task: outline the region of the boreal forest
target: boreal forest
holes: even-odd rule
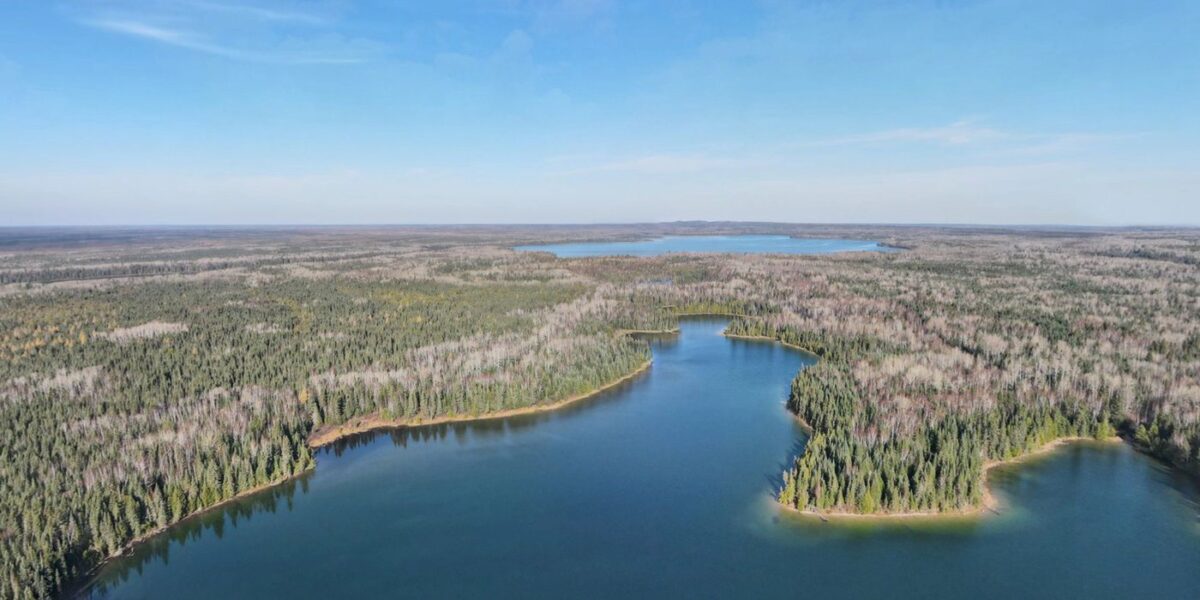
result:
[[[670,332],[689,314],[729,317],[728,335],[771,339],[812,352],[820,361],[796,374],[786,406],[810,429],[807,441],[771,490],[786,507],[814,513],[906,514],[975,511],[987,501],[986,467],[1070,437],[1120,438],[1179,470],[1200,476],[1200,236],[1193,230],[858,227],[683,223],[646,226],[536,227],[4,230],[0,241],[0,598],[53,598],[133,542],[225,500],[289,480],[315,466],[313,448],[351,431],[468,418],[548,406],[582,396],[647,367],[652,352],[637,332]],[[512,249],[524,243],[632,239],[693,234],[773,233],[798,237],[871,239],[886,244],[885,251],[821,255],[676,254],[654,257],[564,258]]]

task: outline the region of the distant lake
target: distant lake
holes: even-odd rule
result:
[[[276,598],[720,598],[1200,598],[1200,510],[1193,485],[1124,444],[1079,443],[993,472],[994,490],[1006,507],[1000,516],[834,524],[786,513],[770,498],[784,465],[801,450],[806,436],[783,405],[794,373],[815,359],[776,344],[723,338],[724,320],[685,320],[680,334],[653,342],[654,364],[645,374],[603,395],[554,412],[490,421],[403,429],[353,437],[317,452],[318,469],[300,479],[234,502],[179,525],[104,566],[89,593],[92,597],[197,599]]]
[[[560,244],[526,245],[514,247],[520,251],[543,251],[553,253],[559,257],[568,258],[607,256],[656,256],[669,253],[727,253],[750,254],[818,254],[839,252],[887,250],[887,247],[873,241],[840,239],[798,238],[780,235],[736,235],[732,236],[672,236],[640,241],[568,243]]]

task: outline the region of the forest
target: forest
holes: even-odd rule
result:
[[[683,314],[721,314],[731,318],[726,334],[769,338],[808,350],[822,359],[796,375],[787,407],[812,429],[804,450],[781,476],[778,498],[786,506],[819,513],[945,512],[972,509],[983,501],[986,465],[1067,437],[1121,437],[1184,471],[1200,472],[1200,233],[1190,230],[1017,230],[909,227],[850,227],[715,223],[577,227],[333,228],[146,232],[0,231],[0,597],[53,598],[133,541],[237,495],[287,480],[315,466],[309,442],[317,433],[366,417],[397,423],[479,415],[548,404],[586,393],[641,368],[651,358],[648,344],[623,332],[672,329]],[[876,239],[902,251],[817,256],[691,255],[557,259],[546,253],[512,251],[518,243],[640,238],[667,233],[760,233]]]

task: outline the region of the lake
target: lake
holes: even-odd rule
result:
[[[656,339],[652,369],[619,388],[552,413],[476,423],[407,429],[356,436],[319,451],[315,473],[186,521],[103,568],[88,595],[99,598],[602,597],[1064,598],[1200,598],[1200,511],[1194,486],[1123,444],[1079,443],[993,472],[994,489],[1006,507],[998,517],[830,523],[781,512],[770,498],[784,464],[803,447],[804,434],[783,406],[791,377],[812,358],[772,343],[725,339],[722,320],[685,320],[679,336]]]
[[[780,235],[736,235],[732,236],[669,236],[650,240],[613,242],[589,242],[516,246],[517,251],[548,251],[559,257],[568,258],[607,256],[655,256],[671,253],[735,253],[816,254],[855,251],[886,251],[890,248],[873,241],[840,239],[796,238]]]

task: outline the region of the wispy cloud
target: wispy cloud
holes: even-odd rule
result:
[[[117,33],[216,55],[239,59],[250,59],[250,56],[240,51],[205,42],[185,32],[169,29],[135,21],[99,19],[81,22],[85,25]]]
[[[853,135],[823,140],[817,143],[827,145],[876,144],[884,143],[913,142],[934,143],[948,145],[962,145],[1009,140],[1026,136],[979,125],[973,120],[959,120],[947,125],[930,127],[913,127],[899,128]]]
[[[101,19],[82,22],[87,26],[178,47],[232,59],[245,61],[282,64],[350,64],[364,62],[367,58],[367,52],[357,52],[352,48],[347,51],[326,52],[316,48],[305,48],[304,45],[289,41],[289,45],[296,46],[295,50],[279,51],[266,51],[248,50],[216,43],[196,34],[132,20]],[[367,50],[366,45],[359,45]]]
[[[1101,144],[1138,137],[1144,134],[1132,133],[1082,132],[1036,132],[1005,130],[984,125],[975,119],[961,119],[945,125],[926,127],[905,127],[805,141],[792,146],[803,148],[839,146],[886,146],[904,144],[912,144],[962,148],[971,148],[1005,154],[1036,154],[1045,155],[1078,151]]]
[[[1117,133],[1062,133],[1027,137],[1025,142],[1012,150],[1014,154],[1035,155],[1050,155],[1074,152],[1089,148],[1120,141],[1126,141],[1145,137],[1150,134],[1143,132]]]
[[[1134,133],[1036,133],[1005,130],[983,125],[973,119],[962,119],[943,126],[898,128],[798,141],[759,142],[752,146],[711,144],[669,151],[621,156],[584,154],[560,155],[547,158],[547,162],[565,168],[555,171],[555,175],[566,176],[612,173],[643,175],[683,175],[735,170],[744,175],[749,172],[764,173],[774,169],[792,169],[799,165],[836,164],[860,151],[877,147],[891,155],[910,155],[900,148],[924,146],[949,152],[956,159],[949,164],[961,165],[980,160],[1009,164],[1034,158],[1041,160],[1077,160],[1086,153],[1101,150],[1104,145],[1145,135]],[[825,161],[829,149],[846,146],[850,153],[838,153],[839,159]],[[942,152],[922,153],[922,157],[942,157]],[[888,159],[888,164],[909,164]],[[870,164],[879,165],[877,157]]]
[[[343,36],[329,19],[314,14],[281,10],[254,4],[238,5],[206,0],[181,0],[165,4],[111,3],[98,8],[91,5],[81,11],[75,20],[85,26],[113,33],[239,61],[281,64],[353,64],[367,61],[380,53],[384,45],[370,40]]]
[[[259,6],[243,4],[228,4],[203,0],[185,0],[180,4],[206,11],[221,13],[269,21],[287,22],[314,25],[326,24],[327,19],[313,14],[281,10]]]

